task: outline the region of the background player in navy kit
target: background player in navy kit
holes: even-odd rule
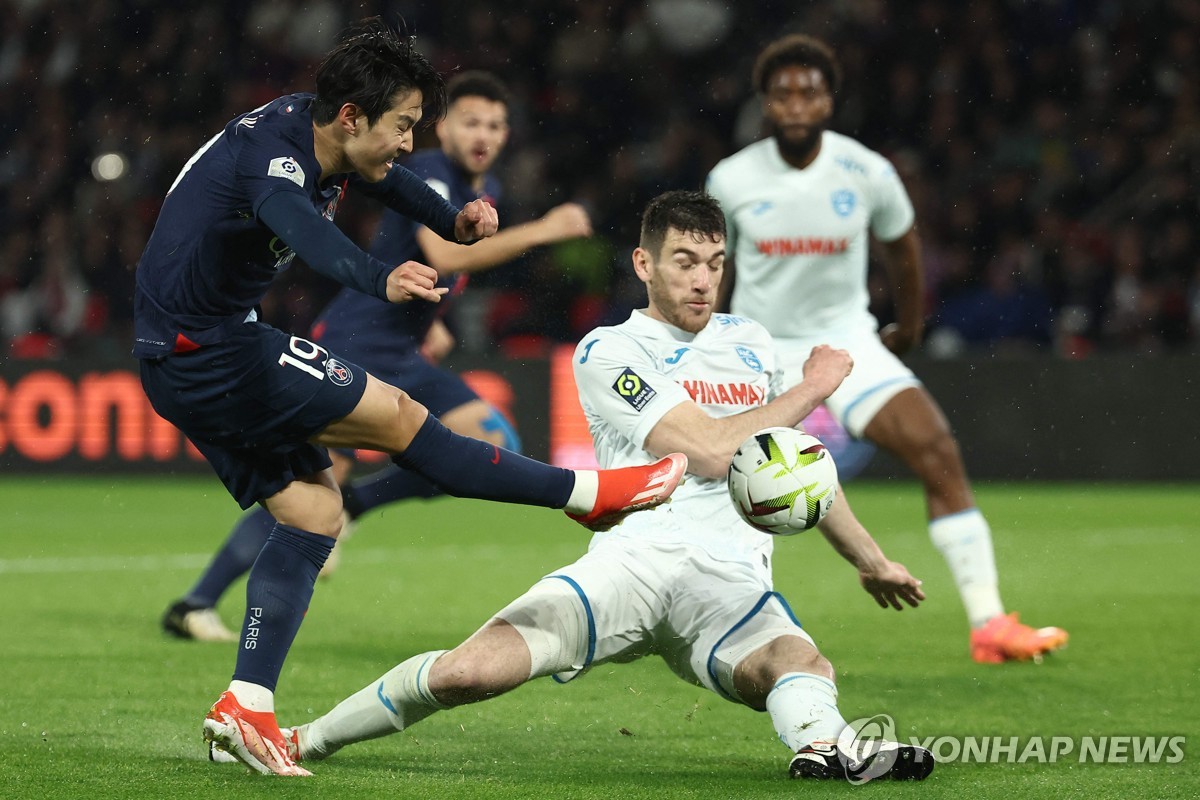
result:
[[[255,308],[277,273],[296,256],[334,279],[391,302],[441,299],[434,269],[413,261],[395,267],[372,257],[350,243],[331,222],[340,194],[348,184],[419,220],[446,238],[465,242],[496,233],[496,210],[479,199],[458,210],[393,160],[411,148],[413,131],[427,104],[435,118],[445,113],[445,89],[441,78],[411,44],[377,20],[367,20],[325,57],[316,73],[316,93],[285,96],[233,120],[189,159],[168,193],[136,272],[134,353],[141,361],[141,380],[154,409],[189,435],[243,509],[261,501],[278,521],[254,564],[247,585],[247,610],[233,680],[203,720],[204,738],[261,773],[308,775],[290,759],[274,717],[274,691],[286,656],[309,603],[315,578],[342,527],[342,504],[325,446],[378,449],[454,494],[559,508],[589,527],[608,525],[633,509],[660,502],[674,489],[687,460],[673,455],[654,468],[587,473],[554,468],[449,431],[408,395],[313,343],[259,323]]]
[[[441,303],[391,304],[348,287],[338,293],[313,326],[312,340],[357,363],[376,376],[402,389],[452,431],[518,451],[520,443],[505,417],[482,400],[458,376],[422,357],[422,345],[430,335],[448,337],[440,321],[447,299],[458,292],[468,273],[494,268],[539,245],[591,234],[589,216],[580,205],[569,203],[558,206],[536,221],[514,226],[470,246],[447,241],[429,227],[390,209],[384,211],[369,253],[387,264],[420,261],[438,271],[438,286],[449,291]],[[509,135],[507,89],[489,73],[465,72],[447,82],[447,115],[436,124],[440,147],[415,152],[403,165],[456,207],[481,199],[495,207],[503,189],[491,170]],[[214,608],[226,589],[250,568],[276,522],[261,505],[245,513],[190,592],[169,607],[161,623],[173,635],[208,641],[233,641],[237,637],[224,626]],[[393,466],[346,486],[352,465],[352,451],[332,451],[334,477],[343,488],[346,511],[351,520],[377,506],[415,496],[428,498],[440,495],[442,490],[412,471]]]

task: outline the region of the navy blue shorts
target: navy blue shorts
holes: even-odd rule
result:
[[[280,491],[293,480],[327,469],[331,464],[326,448],[308,443],[310,438],[354,410],[366,389],[367,373],[359,366],[332,355],[324,348],[261,323],[246,323],[225,341],[159,360],[143,359],[140,379],[155,411],[183,431],[202,453],[243,509]]]
[[[371,337],[355,331],[349,338],[325,335],[318,342],[351,357],[376,378],[400,389],[423,406],[434,416],[439,418],[444,414],[467,403],[481,399],[456,373],[432,364],[413,348],[411,337],[394,335],[378,335]],[[355,451],[351,449],[338,449],[339,453],[353,459]]]

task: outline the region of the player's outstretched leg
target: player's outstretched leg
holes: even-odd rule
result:
[[[574,471],[548,465],[487,443],[454,433],[429,414],[406,449],[392,458],[396,464],[419,473],[450,495],[564,509],[568,516],[592,530],[604,530],[618,523],[629,513],[656,506],[666,501],[686,472],[687,458],[681,453],[671,454],[653,464],[598,471],[580,470]]]
[[[285,738],[289,741],[293,758],[299,762],[324,759],[349,744],[385,736],[408,728],[432,714],[448,707],[435,697],[429,687],[429,677],[433,663],[447,651],[432,651],[411,657],[339,704],[320,718],[304,725],[284,729]]]

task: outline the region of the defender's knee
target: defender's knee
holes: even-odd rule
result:
[[[751,689],[751,694],[760,694],[764,697],[783,675],[796,672],[812,674],[834,680],[835,672],[831,662],[806,640],[793,636],[782,636],[773,640],[746,658],[738,666],[736,672],[741,684]]]
[[[435,665],[430,680],[430,688],[441,702],[451,705],[458,705],[486,700],[518,686],[525,681],[528,667],[520,664],[514,664],[513,654],[495,653],[465,646],[461,647],[442,656]]]

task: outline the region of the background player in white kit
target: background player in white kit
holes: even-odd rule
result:
[[[761,96],[770,136],[721,161],[709,175],[707,187],[725,211],[731,264],[722,293],[734,313],[760,321],[777,340],[785,374],[796,380],[799,366],[817,343],[849,350],[856,366],[851,374],[825,403],[828,409],[852,435],[872,441],[902,459],[924,484],[930,535],[951,569],[972,627],[970,650],[975,661],[990,663],[1037,657],[1066,643],[1068,633],[1058,628],[1033,629],[1003,612],[989,526],[975,502],[955,438],[941,409],[898,356],[920,341],[923,325],[922,270],[912,205],[895,170],[885,158],[851,138],[825,129],[832,116],[841,70],[830,47],[817,39],[792,34],[768,45],[755,62],[752,82]],[[877,332],[878,323],[868,310],[867,267],[871,234],[880,242],[892,280],[897,322]]]
[[[833,670],[772,585],[770,561],[773,539],[741,521],[728,498],[724,479],[733,453],[748,435],[769,426],[794,426],[838,386],[853,364],[846,352],[820,345],[803,366],[802,379],[783,392],[770,335],[750,319],[712,314],[725,251],[724,216],[714,199],[700,192],[670,192],[651,201],[644,215],[640,245],[633,256],[636,273],[648,288],[649,305],[618,326],[598,329],[583,339],[574,356],[576,378],[601,465],[612,467],[653,462],[657,453],[678,448],[689,456],[689,471],[669,507],[633,516],[612,530],[594,537],[586,556],[542,579],[454,650],[430,652],[409,658],[314,722],[286,732],[292,749],[300,760],[325,758],[344,745],[405,729],[438,710],[494,697],[531,679],[552,674],[565,681],[596,664],[659,654],[678,676],[731,700],[769,713],[780,738],[792,749],[791,776],[922,779],[933,769],[932,755],[919,747],[889,743],[863,763],[833,746],[847,725],[837,709]],[[819,527],[835,549],[857,568],[862,584],[882,607],[916,606],[924,597],[918,580],[884,555],[841,497]]]

